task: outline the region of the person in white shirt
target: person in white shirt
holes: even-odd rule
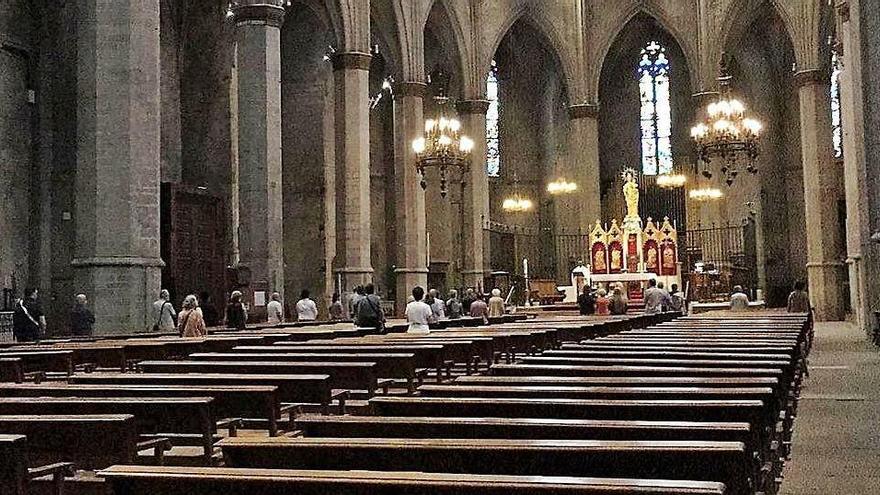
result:
[[[307,289],[301,290],[301,297],[296,305],[297,317],[298,321],[313,321],[317,319],[318,312],[316,303],[309,298],[310,293]]]
[[[284,320],[282,303],[280,301],[281,297],[278,292],[272,292],[271,299],[267,306],[267,313],[268,315],[267,320],[270,325],[280,325]]]
[[[733,294],[731,295],[730,308],[731,311],[747,311],[749,308],[749,300],[747,295],[743,291],[742,286],[736,285],[733,289]]]
[[[407,320],[409,324],[408,333],[429,333],[429,324],[433,318],[433,312],[430,306],[423,301],[425,293],[422,287],[417,286],[412,291],[413,301],[408,303],[405,312]]]
[[[445,310],[445,303],[441,297],[436,289],[430,289],[429,293],[434,301],[430,304],[435,320],[439,320],[446,317]]]
[[[665,290],[657,287],[657,281],[654,279],[650,279],[648,283],[649,287],[644,291],[645,311],[646,314],[657,314],[662,312],[663,306],[669,296]]]
[[[171,302],[169,301],[170,297],[168,290],[162,289],[159,295],[159,299],[153,303],[153,309],[152,320],[154,323],[152,331],[157,332],[175,332],[176,326],[174,319],[177,315]]]

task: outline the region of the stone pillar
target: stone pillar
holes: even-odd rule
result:
[[[396,85],[393,90],[394,100],[395,176],[397,236],[396,271],[396,308],[398,315],[402,315],[405,308],[408,295],[413,287],[420,286],[427,290],[426,229],[425,192],[420,185],[421,178],[415,166],[416,155],[412,150],[411,142],[422,135],[422,129],[424,125],[423,112],[423,97],[426,87],[422,82],[405,82]]]
[[[284,286],[283,253],[281,123],[281,91],[280,30],[285,12],[280,1],[244,0],[232,9],[235,25],[237,93],[238,106],[237,125],[238,163],[239,263],[250,270],[250,291],[283,292]],[[255,307],[252,313],[258,317],[265,311],[265,307]]]
[[[336,216],[337,247],[334,270],[341,281],[340,293],[350,292],[355,286],[372,281],[370,216],[369,109],[369,70],[371,55],[359,52],[335,53],[332,58],[335,90],[334,95],[336,132],[335,136]]]
[[[844,316],[844,295],[842,289],[845,278],[844,264],[841,259],[843,240],[839,235],[838,220],[838,201],[841,197],[840,178],[841,171],[835,165],[830,129],[830,78],[826,71],[818,70],[799,71],[795,76],[795,83],[799,89],[801,142],[804,175],[807,263],[810,296],[818,321],[831,321],[842,320]]]
[[[850,285],[850,299],[855,324],[866,331],[870,331],[874,324],[872,310],[876,303],[871,295],[877,293],[876,262],[872,259],[870,217],[871,205],[865,155],[865,103],[862,50],[861,23],[857,3],[841,2],[837,4],[838,36],[838,53],[841,58],[842,68],[839,81],[841,93],[841,111],[843,134],[844,185],[847,204],[847,261]]]
[[[598,126],[599,106],[595,104],[580,104],[569,107],[570,129],[569,133],[568,152],[569,169],[574,173],[567,179],[576,182],[578,186],[577,191],[569,196],[569,201],[579,206],[571,212],[578,217],[574,225],[587,235],[601,214],[601,202],[599,156],[599,131]]]
[[[484,230],[484,226],[489,217],[489,203],[488,180],[486,168],[486,114],[489,104],[487,100],[464,100],[458,102],[457,107],[465,135],[473,139],[474,143],[462,198],[463,213],[462,272],[462,280],[466,287],[482,287],[488,264],[487,236]]]
[[[76,292],[84,292],[90,300],[96,317],[95,334],[109,334],[148,330],[151,324],[148,308],[158,294],[161,274],[159,213],[160,149],[160,87],[159,0],[80,0],[79,5],[77,47],[78,61],[76,208],[76,248],[73,262]],[[72,294],[64,294],[66,304]]]

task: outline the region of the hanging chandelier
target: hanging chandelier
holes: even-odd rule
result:
[[[514,194],[514,195],[504,200],[502,204],[502,210],[509,212],[527,212],[532,210],[534,206],[533,202],[529,199],[523,197],[518,194]]]
[[[722,162],[719,170],[728,186],[732,185],[739,172],[738,167],[744,162],[749,173],[757,173],[756,161],[759,154],[759,140],[763,125],[757,120],[746,117],[746,109],[744,104],[731,96],[730,83],[731,79],[727,67],[726,57],[722,57],[722,61],[718,78],[720,94],[720,98],[707,106],[707,120],[692,127],[691,134],[696,143],[698,158],[706,165],[701,174],[708,179],[713,176],[708,164],[716,160]]]
[[[665,189],[672,189],[682,187],[686,184],[687,180],[686,176],[682,174],[674,174],[670,173],[668,174],[662,174],[657,176],[656,183],[658,187]]]
[[[564,177],[560,177],[560,178],[556,180],[549,183],[548,184],[546,189],[549,194],[554,195],[559,195],[572,193],[576,191],[578,187],[576,183],[567,181]]]
[[[696,189],[692,189],[689,193],[690,199],[701,202],[711,201],[720,199],[725,195],[720,189],[712,187],[706,186]]]
[[[439,93],[434,98],[438,111],[437,117],[425,120],[424,135],[412,141],[412,148],[416,155],[416,168],[421,177],[421,185],[423,189],[427,188],[426,172],[430,168],[437,168],[439,175],[441,196],[446,197],[448,190],[448,176],[450,168],[460,169],[462,181],[468,168],[468,162],[474,146],[474,141],[461,133],[461,125],[460,121],[449,116],[448,110],[450,99],[444,95],[448,79],[438,68],[431,76],[431,81],[437,83]]]

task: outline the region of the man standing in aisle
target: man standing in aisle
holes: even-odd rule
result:
[[[283,308],[280,293],[274,291],[271,296],[271,300],[267,305],[267,322],[271,325],[278,325],[284,322]]]

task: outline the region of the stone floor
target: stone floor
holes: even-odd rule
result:
[[[880,350],[869,344],[864,334],[851,325],[843,323],[827,323],[816,325],[816,337],[809,364],[810,376],[805,380],[795,426],[792,458],[786,467],[780,495],[859,495],[880,494],[880,390]]]

